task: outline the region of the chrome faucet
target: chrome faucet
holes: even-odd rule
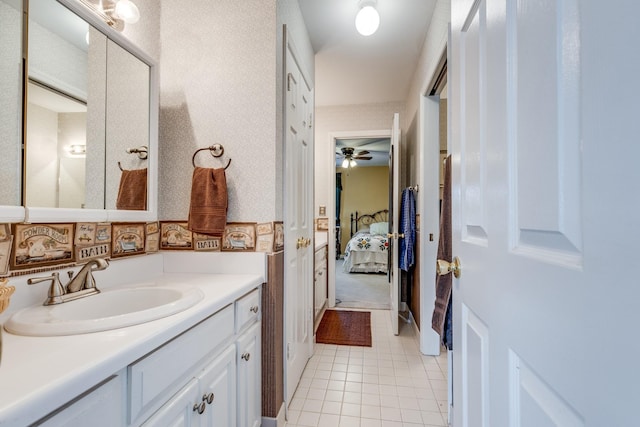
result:
[[[88,262],[81,268],[74,277],[73,272],[69,270],[69,281],[66,286],[63,286],[60,281],[58,272],[51,273],[51,276],[31,278],[26,282],[30,285],[46,281],[52,282],[48,292],[48,296],[43,305],[50,305],[59,304],[87,296],[99,293],[100,292],[96,285],[92,272],[106,269],[109,264],[107,260],[99,258]]]

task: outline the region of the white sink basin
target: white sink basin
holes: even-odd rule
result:
[[[193,306],[202,299],[204,295],[201,290],[193,287],[169,286],[158,287],[154,286],[140,286],[115,289],[56,305],[28,307],[13,314],[5,324],[5,330],[18,335],[41,336],[71,335],[109,330],[143,323],[175,314]]]

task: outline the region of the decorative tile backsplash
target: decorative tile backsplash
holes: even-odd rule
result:
[[[282,222],[257,223],[253,222],[231,222],[226,225],[224,235],[220,237],[191,232],[187,227],[187,221],[159,221],[161,222],[71,223],[56,223],[38,224],[28,223],[0,224],[0,277],[19,275],[46,270],[50,270],[76,264],[83,264],[95,258],[107,258],[114,259],[151,253],[161,250],[210,251],[276,252],[284,247],[284,231]]]

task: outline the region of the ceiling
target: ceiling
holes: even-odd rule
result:
[[[315,54],[315,106],[366,104],[399,101],[405,101],[410,83],[417,65],[436,0],[377,0],[377,8],[380,15],[380,26],[377,32],[367,37],[362,36],[356,31],[354,22],[358,9],[359,0],[298,0]]]

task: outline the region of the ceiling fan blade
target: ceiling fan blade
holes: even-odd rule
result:
[[[355,155],[359,156],[369,154],[370,152],[366,150],[364,150],[359,152]]]
[[[352,157],[357,160],[370,160],[373,158],[370,156],[361,156],[360,155]]]

